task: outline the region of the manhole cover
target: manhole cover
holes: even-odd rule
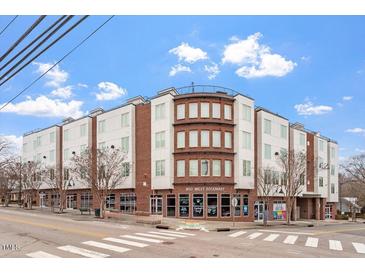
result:
[[[174,242],[168,241],[167,241],[165,242],[164,242],[161,244],[170,245],[174,244]]]

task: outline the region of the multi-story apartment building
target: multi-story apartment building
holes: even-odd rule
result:
[[[72,154],[77,154],[87,147],[95,154],[97,148],[108,147],[118,147],[126,154],[122,173],[126,175],[121,185],[108,196],[106,207],[122,213],[147,215],[156,214],[171,217],[211,220],[222,220],[251,221],[263,219],[263,204],[257,184],[257,174],[261,172],[265,173],[265,179],[276,185],[272,193],[268,207],[270,219],[285,219],[286,210],[284,197],[280,187],[284,175],[276,159],[278,153],[292,149],[305,152],[307,159],[307,166],[302,193],[297,197],[296,216],[302,218],[334,218],[335,205],[338,197],[338,148],[335,142],[305,129],[299,124],[290,125],[288,119],[263,108],[255,108],[253,98],[221,87],[193,86],[191,90],[170,88],[159,92],[155,97],[148,99],[138,97],[128,100],[125,104],[107,111],[97,110],[84,117],[75,120],[69,119],[62,124],[24,136],[23,161],[37,161],[46,155],[44,165],[50,165],[51,151],[56,155],[51,157],[61,163],[63,172],[63,178],[71,181],[66,203],[66,208],[98,207],[90,189],[68,177],[67,169]],[[50,199],[51,189],[43,188],[38,203],[45,206]],[[50,132],[55,131],[54,145],[51,141]],[[237,206],[232,206],[232,198],[237,198]],[[39,136],[45,136],[37,144]]]

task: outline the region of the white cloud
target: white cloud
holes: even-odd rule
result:
[[[199,48],[195,48],[188,45],[190,44],[182,42],[179,46],[169,50],[169,53],[175,54],[178,58],[179,61],[184,61],[191,64],[196,62],[200,60],[208,59],[208,56],[206,52]]]
[[[302,62],[306,63],[310,63],[311,59],[309,56],[301,56],[300,58]]]
[[[21,115],[26,115],[42,117],[70,117],[77,118],[83,115],[83,113],[80,109],[83,103],[82,101],[78,101],[74,100],[67,102],[65,102],[59,99],[51,99],[43,95],[42,95],[33,100],[33,99],[29,97],[24,101],[15,104],[11,103],[6,106],[1,112],[15,113]]]
[[[72,95],[72,91],[73,87],[71,86],[68,86],[64,87],[60,87],[52,91],[51,94],[56,97],[59,97],[65,99],[70,98]]]
[[[315,105],[310,101],[306,101],[306,102],[302,104],[298,104],[293,107],[297,110],[298,115],[303,115],[307,116],[314,115],[320,115],[325,114],[332,111],[334,109],[330,106],[322,105]]]
[[[204,69],[208,74],[208,79],[212,80],[213,79],[220,73],[220,70],[217,64],[216,63],[212,63],[210,66],[206,65],[205,64]]]
[[[342,99],[344,101],[351,101],[353,98],[353,96],[343,96]]]
[[[121,87],[114,83],[110,82],[100,82],[98,85],[99,91],[101,92],[97,93],[96,94],[96,99],[100,101],[113,100],[118,98],[126,94],[127,92],[127,90]]]
[[[47,86],[49,86],[57,88],[67,81],[69,76],[68,72],[65,71],[60,68],[58,64],[55,67],[48,72],[46,73],[44,77],[49,80],[46,83]],[[37,71],[40,75],[44,73],[51,68],[54,64],[50,63],[46,63],[34,62],[32,63],[37,66]]]
[[[246,39],[242,40],[235,36],[230,39],[231,43],[225,46],[223,54],[222,63],[229,63],[240,66],[236,71],[237,75],[248,79],[268,76],[283,77],[292,71],[297,64],[295,62],[286,59],[280,55],[272,53],[271,48],[265,45],[261,45],[258,41],[263,35],[259,32],[247,37]]]
[[[78,83],[77,86],[83,88],[88,88],[88,85],[83,83]]]
[[[178,73],[184,72],[188,72],[190,73],[191,71],[190,67],[181,65],[182,64],[178,64],[176,65],[171,67],[171,69],[169,73],[169,76],[174,76]]]
[[[354,150],[359,153],[365,153],[365,149],[361,149],[357,148]]]
[[[364,128],[360,128],[356,127],[358,128],[347,129],[346,132],[351,133],[365,133],[365,129]]]
[[[10,135],[2,135],[1,133],[0,138],[6,139],[9,142],[11,146],[9,152],[15,153],[18,154],[22,151],[21,150],[23,142],[23,138],[22,136]]]

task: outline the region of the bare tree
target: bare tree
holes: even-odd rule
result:
[[[351,178],[351,179],[360,183],[365,184],[365,153],[363,154],[362,154],[350,157],[348,161],[341,166],[345,172],[347,176]]]
[[[125,153],[113,146],[104,148],[96,149],[96,153],[92,153],[92,150],[88,148],[79,155],[74,155],[72,159],[71,175],[75,181],[76,179],[88,187],[96,197],[100,205],[100,217],[104,218],[104,214],[106,203],[106,199],[109,194],[111,194],[112,190],[121,186],[128,175],[129,177],[130,168],[129,163],[125,162],[126,157]]]
[[[25,203],[27,204],[27,208],[32,209],[33,201],[33,194],[36,193],[38,194],[39,189],[42,184],[42,178],[44,174],[44,170],[41,166],[41,162],[37,161],[29,161],[25,164],[23,182],[25,192],[24,193],[25,197],[24,198]]]

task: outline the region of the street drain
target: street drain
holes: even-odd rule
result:
[[[219,257],[219,255],[217,254],[213,254],[213,257]]]
[[[196,258],[196,256],[191,256],[188,258]]]
[[[164,242],[161,244],[170,245],[174,244],[174,242],[168,241],[167,241],[165,242]]]

